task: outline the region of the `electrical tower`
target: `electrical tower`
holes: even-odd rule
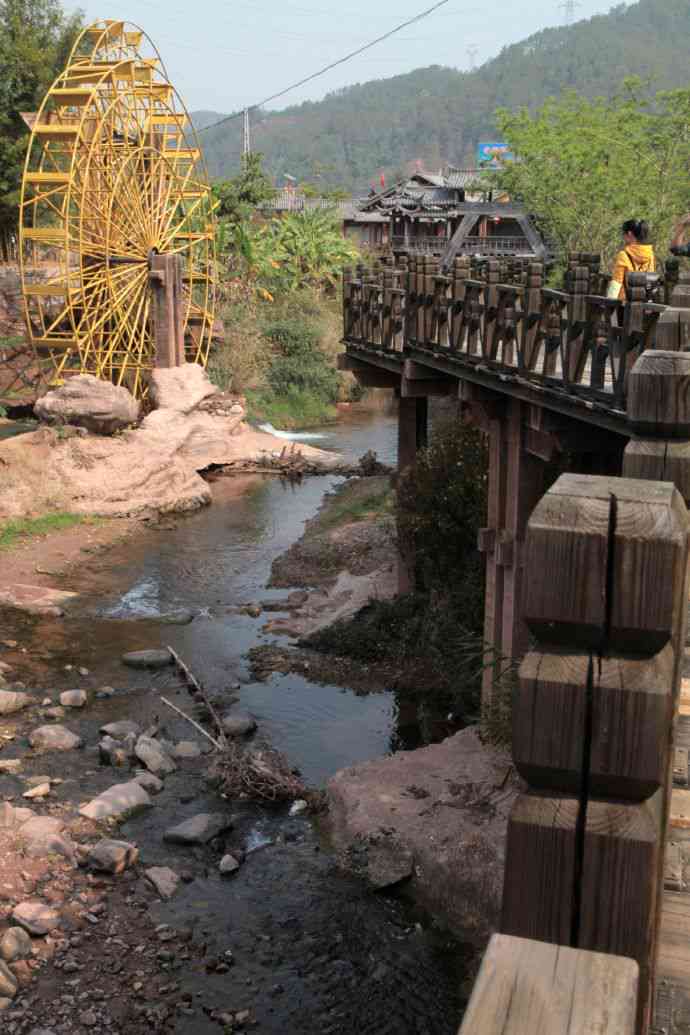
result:
[[[559,4],[559,6],[564,12],[564,25],[571,25],[575,18],[575,9],[580,6],[579,0],[564,0],[564,2]]]
[[[243,145],[242,150],[243,158],[246,158],[251,152],[250,128],[249,115],[249,110],[244,108],[243,119]]]
[[[470,70],[475,70],[477,66],[476,61],[477,56],[479,52],[479,47],[476,45],[470,45],[466,47],[466,52],[469,58]]]

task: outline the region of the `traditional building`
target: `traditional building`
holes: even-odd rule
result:
[[[497,194],[486,180],[486,173],[481,170],[448,169],[444,174],[415,173],[409,179],[359,201],[361,213],[377,213],[388,218],[391,250],[443,255],[452,247],[452,254],[505,255],[546,258],[547,249],[530,215],[519,205],[511,203],[505,195]]]
[[[269,218],[292,212],[319,209],[332,209],[342,223],[342,231],[344,236],[353,240],[358,247],[365,250],[376,251],[387,249],[390,243],[390,221],[388,215],[382,212],[363,210],[354,199],[335,201],[319,197],[309,197],[291,187],[277,191],[274,197],[258,206],[258,210],[261,216]]]

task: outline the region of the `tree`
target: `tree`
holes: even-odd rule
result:
[[[0,253],[7,255],[8,243],[17,229],[19,196],[23,163],[28,140],[27,129],[20,112],[34,111],[38,108],[47,89],[65,65],[73,43],[82,21],[81,12],[66,16],[57,0],[0,0],[0,149]]]
[[[249,219],[254,208],[263,202],[271,200],[276,193],[270,179],[262,167],[263,156],[257,152],[251,152],[242,156],[242,167],[239,175],[233,178],[216,182],[213,187],[213,192],[219,202],[218,214],[221,219],[237,224]]]
[[[558,99],[549,99],[534,114],[524,107],[514,112],[502,109],[495,114],[499,130],[517,159],[495,175],[498,184],[534,213],[563,256],[570,250],[600,252],[606,264],[620,246],[622,221],[633,218],[648,220],[658,252],[666,251],[674,221],[690,207],[687,171],[690,160],[690,89],[660,92],[653,96],[639,79],[627,79],[616,97],[589,100],[573,91],[567,91]]]

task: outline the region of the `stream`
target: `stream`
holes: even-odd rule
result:
[[[253,714],[258,724],[257,740],[283,751],[309,786],[322,786],[338,769],[420,743],[419,725],[390,692],[361,695],[340,687],[317,685],[300,676],[275,674],[265,682],[252,681],[245,656],[251,647],[276,640],[261,630],[266,618],[237,613],[238,606],[284,597],[286,592],[265,589],[273,559],[296,540],[326,493],[342,480],[338,477],[310,477],[295,485],[273,476],[226,477],[214,482],[214,505],[189,516],[167,520],[103,554],[85,554],[82,569],[70,573],[65,585],[81,595],[64,620],[14,618],[5,623],[2,636],[16,638],[29,653],[36,689],[115,688],[112,697],[98,697],[68,725],[84,738],[90,765],[76,781],[68,755],[46,755],[32,761],[37,771],[63,779],[56,792],[59,801],[84,801],[112,784],[114,771],[98,765],[98,727],[124,717],[145,725],[158,717],[173,740],[201,740],[188,724],[160,704],[160,692],[189,713],[191,700],[170,669],[154,673],[125,669],[119,658],[126,651],[172,645],[203,684],[232,708]],[[162,842],[166,828],[196,813],[228,808],[203,778],[208,764],[204,758],[187,762],[168,778],[153,808],[123,824],[120,835],[137,843],[146,866],[169,866],[187,876],[170,902],[149,902],[153,923],[186,928],[208,955],[232,954],[233,965],[225,973],[212,973],[184,958],[168,963],[190,1003],[165,1030],[185,1035],[222,1032],[211,1011],[249,1009],[261,1032],[304,1035],[338,1032],[455,1035],[462,1013],[462,984],[467,974],[467,955],[460,945],[416,915],[402,896],[375,894],[339,872],[320,821],[252,803],[233,803],[233,827],[224,849],[247,856],[238,874],[230,880],[219,877],[217,847],[182,848]],[[383,462],[395,464],[397,419],[379,414],[351,416],[321,430],[317,444],[353,460],[372,448]],[[17,792],[17,777],[0,774],[0,798]],[[187,625],[176,622],[181,609],[195,616]],[[19,743],[3,750],[3,759],[21,751]],[[43,991],[50,994],[50,977],[44,976]]]

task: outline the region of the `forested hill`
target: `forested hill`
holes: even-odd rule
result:
[[[264,153],[268,170],[275,178],[287,173],[297,178],[357,190],[365,189],[383,169],[390,181],[417,161],[431,171],[446,163],[459,165],[472,164],[477,140],[494,138],[493,111],[500,106],[533,105],[569,86],[589,95],[611,94],[626,75],[652,76],[658,89],[689,84],[688,40],[690,36],[690,0],[644,0],[632,5],[619,4],[608,13],[563,28],[546,29],[506,49],[473,73],[437,66],[419,69],[407,74],[356,85],[329,94],[321,102],[309,102],[277,112],[253,113],[252,147]],[[212,176],[229,176],[238,169],[242,118],[201,134]],[[199,113],[198,128],[212,122],[212,113]]]

